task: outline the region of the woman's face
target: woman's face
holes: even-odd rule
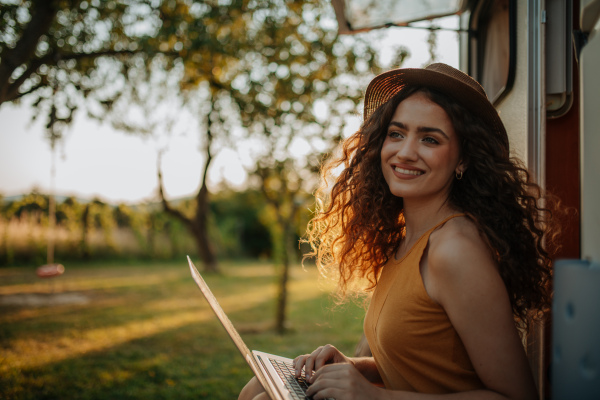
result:
[[[383,174],[392,194],[399,197],[403,197],[405,202],[410,199],[428,200],[438,198],[443,202],[447,199],[452,182],[456,173],[465,170],[460,158],[460,150],[459,141],[450,118],[442,107],[430,100],[424,93],[416,92],[398,105],[389,124],[386,137],[381,150],[381,162]]]

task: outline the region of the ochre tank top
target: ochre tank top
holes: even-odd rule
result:
[[[464,214],[450,216],[426,232],[400,260],[390,259],[383,268],[364,321],[364,330],[378,370],[387,389],[411,391],[425,393],[447,393],[474,390],[484,388],[474,369],[463,344],[443,308],[429,297],[423,284],[419,264],[432,232],[452,218],[458,217]]]

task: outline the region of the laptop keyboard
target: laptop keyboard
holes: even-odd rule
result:
[[[308,388],[308,384],[304,377],[304,371],[300,378],[295,378],[295,371],[291,363],[286,363],[279,360],[270,359],[270,361],[292,396],[293,400],[300,400],[311,399],[304,394]]]

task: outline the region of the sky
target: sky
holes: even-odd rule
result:
[[[82,199],[98,198],[109,203],[136,203],[157,200],[157,152],[166,145],[156,139],[128,135],[114,130],[109,124],[91,120],[81,113],[67,130],[64,139],[57,145],[54,157],[45,136],[42,117],[38,122],[31,123],[32,111],[24,105],[3,104],[0,108],[0,195],[9,196],[29,193],[34,189],[44,193],[49,193],[53,187],[57,195],[73,195]],[[166,196],[171,199],[194,195],[198,191],[203,158],[199,150],[200,138],[195,131],[184,135],[170,138],[162,160],[163,178]],[[382,57],[385,62],[385,56],[390,48],[400,45],[407,47],[411,54],[402,67],[423,67],[429,59],[427,43],[428,31],[423,29],[403,28],[387,28],[385,32],[386,38],[382,43]],[[209,169],[209,189],[214,190],[222,181],[233,187],[242,187],[247,177],[243,164],[244,149],[226,150],[219,151]],[[456,32],[438,31],[438,60],[458,68],[458,48]],[[437,20],[441,27],[456,28],[456,17]],[[51,168],[53,157],[55,162],[55,177],[52,185]]]

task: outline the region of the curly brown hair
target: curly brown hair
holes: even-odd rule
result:
[[[510,156],[507,138],[492,131],[487,123],[448,96],[432,89],[417,87],[406,87],[374,112],[363,124],[359,130],[341,144],[341,154],[330,159],[322,168],[322,182],[316,193],[317,209],[307,228],[307,241],[313,250],[304,257],[316,257],[317,264],[325,275],[332,270],[337,271],[340,293],[342,298],[356,282],[367,283],[361,288],[369,292],[375,287],[382,268],[400,245],[404,233],[403,200],[391,193],[382,173],[380,153],[390,121],[399,103],[417,91],[425,93],[429,99],[442,107],[450,117],[460,142],[462,159],[468,167],[462,180],[454,180],[449,195],[449,203],[473,220],[490,249],[509,294],[514,316],[527,328],[536,311],[546,311],[551,301],[551,252],[558,230],[553,226],[552,211],[555,207],[543,199],[540,187],[533,181],[521,161]],[[343,164],[343,169],[337,178],[333,175]]]

